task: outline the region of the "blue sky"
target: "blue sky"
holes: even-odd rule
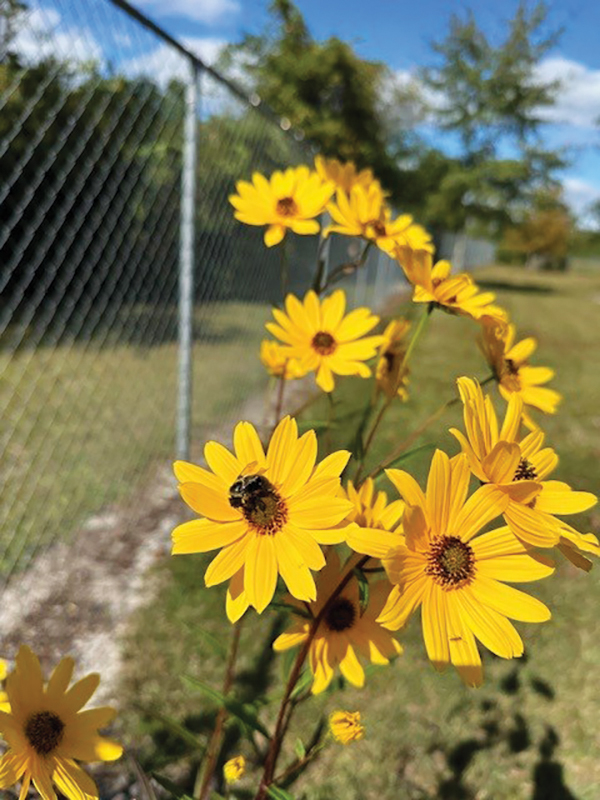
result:
[[[295,0],[314,36],[321,39],[334,35],[349,41],[362,57],[384,61],[399,77],[409,74],[418,67],[431,63],[430,41],[444,37],[450,15],[472,9],[478,22],[492,40],[501,37],[505,22],[513,16],[518,4],[517,0],[474,0],[468,3],[442,0]],[[574,155],[573,164],[563,175],[566,197],[580,215],[588,203],[600,197],[600,130],[593,122],[600,114],[600,48],[597,43],[600,27],[600,2],[596,0],[563,0],[549,3],[548,29],[564,28],[564,32],[558,44],[539,67],[543,79],[561,79],[562,85],[557,105],[544,135],[551,146],[571,145]],[[134,4],[176,37],[183,40],[209,62],[214,61],[224,43],[240,40],[245,31],[260,32],[268,19],[269,0],[131,0]],[[53,28],[54,39],[64,37],[65,48],[72,52],[75,45],[81,48],[81,59],[95,55],[109,57],[106,41],[118,42],[115,21],[118,13],[110,10],[108,0],[89,0],[96,11],[95,19],[77,16],[70,5],[54,0],[28,0],[43,17],[42,29]],[[127,55],[126,30],[124,26],[121,57],[149,72],[163,68],[173,55],[151,38],[134,54]],[[39,50],[39,41],[23,42],[24,49]],[[111,31],[101,29],[103,22]]]

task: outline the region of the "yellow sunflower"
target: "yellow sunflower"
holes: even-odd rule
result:
[[[504,320],[507,315],[504,309],[493,305],[495,294],[488,292],[481,293],[471,277],[464,273],[452,276],[450,262],[443,260],[433,265],[433,259],[431,254],[422,250],[413,252],[407,257],[404,251],[396,253],[406,277],[414,287],[413,302],[420,303],[433,303],[447,311],[478,320],[484,315]]]
[[[256,226],[268,226],[264,236],[265,244],[270,247],[280,243],[289,229],[298,234],[316,234],[321,228],[316,218],[323,212],[333,193],[335,187],[332,182],[322,180],[316,172],[311,172],[307,166],[301,166],[294,168],[288,168],[285,172],[277,171],[273,173],[269,180],[259,173],[255,172],[252,177],[252,182],[240,181],[236,183],[237,194],[229,196],[229,200],[235,209],[234,217],[245,224]]]
[[[462,402],[466,435],[455,429],[450,429],[468,458],[471,471],[482,482],[495,485],[509,496],[510,501],[504,513],[504,519],[513,533],[529,545],[544,547],[558,546],[561,535],[575,547],[578,540],[574,529],[560,531],[566,526],[552,515],[573,514],[588,510],[598,501],[592,493],[571,490],[567,484],[545,480],[558,464],[558,457],[553,449],[543,447],[545,435],[538,429],[521,439],[520,435],[523,401],[517,394],[511,395],[501,429],[489,394],[485,396],[477,381],[462,376],[457,381]],[[581,538],[582,549],[593,553],[593,542]]]
[[[548,414],[555,414],[562,397],[558,392],[543,385],[554,377],[554,371],[549,368],[529,365],[528,360],[537,347],[537,341],[531,336],[515,344],[515,326],[496,319],[484,316],[481,320],[482,324],[482,338],[480,344],[484,355],[493,370],[501,395],[507,400],[514,394],[519,395],[526,406],[530,406]],[[523,417],[529,428],[537,427],[527,413]]]
[[[337,290],[321,302],[314,291],[309,291],[302,302],[291,293],[286,297],[285,312],[278,309],[272,309],[276,322],[266,323],[266,329],[285,344],[283,348],[285,355],[298,360],[301,371],[305,372],[316,371],[316,381],[320,388],[327,392],[333,391],[335,384],[333,375],[357,375],[364,378],[370,377],[371,369],[364,362],[375,356],[383,336],[363,336],[377,325],[379,317],[372,314],[368,308],[355,309],[345,316],[346,298],[344,290]]]
[[[255,429],[249,422],[241,422],[236,426],[233,439],[235,455],[214,440],[205,444],[204,455],[210,471],[183,461],[175,462],[174,468],[182,499],[203,518],[180,524],[173,532],[173,554],[201,553],[221,549],[204,574],[206,586],[212,586],[231,579],[226,608],[229,619],[235,622],[251,604],[260,614],[272,600],[280,573],[292,596],[309,602],[317,596],[311,570],[319,570],[326,564],[320,545],[339,543],[346,539],[346,527],[337,527],[351,510],[351,502],[339,496],[340,474],[346,465],[350,455],[346,450],[333,453],[316,466],[317,440],[313,430],[299,437],[295,420],[285,416],[273,433],[266,454]]]
[[[390,399],[397,395],[403,400],[409,399],[407,390],[409,369],[404,363],[407,347],[406,336],[410,328],[410,323],[404,318],[390,321],[383,334],[384,340],[379,350],[376,372],[377,387]]]
[[[327,208],[334,222],[323,231],[323,235],[327,236],[331,233],[337,233],[348,236],[359,236],[374,244],[388,254],[392,254],[395,249],[400,246],[411,248],[417,243],[426,249],[433,250],[429,234],[420,226],[413,223],[413,218],[406,213],[393,220],[391,209],[387,206],[383,192],[378,184],[372,183],[368,187],[358,184],[353,186],[349,194],[339,188],[336,193],[336,201],[329,204]]]
[[[301,377],[305,374],[301,369],[297,359],[287,357],[284,349],[279,343],[269,340],[262,340],[260,350],[260,359],[270,375],[277,377],[283,377],[287,380],[297,379]]]
[[[10,712],[10,705],[6,691],[0,689],[0,711]],[[6,679],[8,672],[8,667],[7,663],[4,659],[0,659],[0,682],[4,683]]]
[[[466,685],[479,686],[483,680],[482,665],[475,639],[501,658],[513,658],[523,654],[523,642],[509,619],[542,623],[550,618],[550,611],[540,601],[502,582],[529,582],[546,577],[554,571],[550,561],[535,554],[505,527],[476,536],[477,532],[503,512],[507,496],[491,485],[482,486],[467,500],[470,476],[467,457],[462,453],[451,460],[439,449],[433,457],[425,493],[407,472],[391,469],[386,473],[408,504],[403,519],[405,544],[396,545],[383,560],[389,579],[395,585],[377,621],[393,631],[402,628],[416,609],[421,605],[423,635],[428,656],[438,671],[453,663]]]
[[[363,687],[365,679],[364,670],[358,658],[358,653],[375,664],[386,665],[392,657],[403,652],[400,644],[374,620],[382,609],[389,591],[388,580],[380,581],[370,588],[368,607],[361,613],[358,581],[353,577],[338,596],[333,600],[324,615],[310,645],[309,661],[313,677],[312,694],[318,694],[328,687],[338,665],[343,676],[354,686]],[[344,576],[346,570],[340,569],[339,555],[333,549],[328,556],[326,566],[317,578],[317,599],[308,606],[313,618],[318,616]],[[280,635],[273,644],[274,649],[279,652],[301,644],[307,639],[312,621],[300,616],[289,630]]]
[[[333,711],[329,718],[329,725],[331,733],[335,740],[345,745],[361,740],[364,736],[365,729],[361,722],[361,716],[360,712],[341,711]]]
[[[68,689],[74,666],[72,658],[63,658],[45,686],[39,661],[28,647],[22,645],[17,655],[15,670],[7,677],[7,690],[11,712],[0,711],[0,731],[10,747],[0,761],[0,788],[7,788],[21,780],[20,800],[25,800],[31,781],[44,800],[58,800],[53,785],[70,800],[88,800],[99,797],[95,782],[75,761],[113,761],[121,756],[122,748],[117,742],[99,735],[98,728],[105,727],[114,717],[115,711],[108,707],[81,710],[93,694],[100,681],[98,674],[90,674]]]
[[[353,186],[360,185],[367,189],[370,185],[374,184],[380,189],[380,184],[375,178],[371,169],[358,170],[353,162],[342,162],[334,158],[328,158],[318,155],[315,159],[315,169],[323,181],[332,181],[336,187],[349,194]]]
[[[353,508],[347,519],[355,523],[362,528],[373,528],[394,531],[398,528],[404,509],[404,502],[398,499],[388,504],[388,498],[385,491],[375,492],[373,478],[367,478],[357,490],[355,487],[353,481],[349,480],[344,495],[353,503]]]

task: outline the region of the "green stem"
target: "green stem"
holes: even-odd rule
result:
[[[455,397],[445,402],[422,423],[386,458],[382,461],[380,465],[373,470],[368,477],[375,478],[391,463],[397,459],[404,452],[436,421],[451,407],[460,402],[460,397]],[[492,374],[479,384],[483,386],[496,379]]]
[[[362,452],[362,456],[355,475],[354,482],[358,484],[365,466],[366,457],[381,423],[394,398],[394,395],[388,397],[380,409],[369,432]],[[418,341],[422,335],[426,327],[434,307],[433,304],[429,304],[420,319],[415,329],[403,358],[399,371],[400,375],[404,374],[412,354]]]
[[[301,674],[302,668],[310,650],[311,645],[321,622],[334,601],[344,589],[353,576],[353,570],[348,570],[314,619],[310,627],[308,635],[299,652],[291,671],[280,706],[275,728],[265,760],[263,775],[256,795],[254,800],[266,800],[268,788],[273,782],[277,761],[283,741],[283,735],[287,729],[290,719],[286,713],[291,700],[291,695]],[[369,560],[369,556],[363,556],[357,566],[359,569]]]
[[[194,788],[193,797],[199,800],[208,800],[210,784],[214,773],[222,742],[224,726],[227,716],[227,710],[222,706],[218,712],[203,768],[198,770]],[[242,625],[241,621],[234,624],[223,684],[223,695],[228,695],[234,679],[234,669],[237,655]]]
[[[365,246],[358,260],[349,264],[343,264],[339,266],[331,272],[324,284],[320,289],[320,295],[333,284],[337,282],[347,275],[348,275],[360,269],[365,264],[367,257],[372,245],[372,241],[368,241]]]

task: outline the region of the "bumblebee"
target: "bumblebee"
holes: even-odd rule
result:
[[[266,512],[268,507],[277,497],[272,485],[264,475],[255,474],[239,477],[230,488],[229,493],[229,502],[232,507],[237,508],[241,508],[246,514],[251,515],[257,512]]]

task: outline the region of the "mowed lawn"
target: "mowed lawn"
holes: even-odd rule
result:
[[[171,457],[174,449],[178,358],[177,344],[170,335],[160,335],[160,319],[154,319],[157,344],[111,341],[74,341],[56,346],[24,347],[12,356],[1,349],[2,377],[0,384],[0,407],[5,409],[0,437],[2,498],[0,513],[0,579],[14,569],[26,565],[38,547],[73,534],[80,525],[111,502],[125,500],[151,477],[160,461]],[[238,303],[217,303],[196,309],[196,334],[193,355],[193,428],[195,440],[205,435],[206,429],[225,420],[246,398],[265,384],[265,377],[247,354],[258,352],[267,306]],[[174,335],[175,316],[166,321]]]
[[[363,691],[348,687],[301,705],[289,738],[291,747],[298,736],[306,742],[323,714],[338,708],[361,711],[367,730],[366,739],[348,748],[332,744],[293,788],[293,797],[314,800],[385,800],[431,798],[458,800],[597,800],[600,775],[599,691],[600,647],[597,618],[600,599],[600,563],[588,576],[562,561],[555,576],[526,588],[551,606],[554,620],[542,625],[516,623],[526,643],[526,657],[508,663],[485,653],[486,684],[479,690],[466,689],[453,670],[437,675],[426,659],[418,618],[413,619],[399,637],[406,651],[390,668],[373,668]],[[219,688],[230,625],[225,620],[223,591],[202,587],[208,556],[176,557],[156,567],[160,591],[154,602],[136,614],[124,644],[126,666],[121,689],[123,733],[133,741],[146,768],[172,775],[191,790],[196,753],[158,718],[162,714],[187,723],[205,743],[215,709],[210,699],[182,684],[181,675],[189,674]],[[600,340],[600,274],[533,274],[509,267],[481,270],[477,280],[495,291],[517,325],[519,338],[535,334],[540,346],[532,362],[557,369],[553,384],[565,397],[557,416],[541,420],[550,441],[562,458],[555,476],[580,488],[598,492],[600,471],[600,380],[597,351]],[[372,461],[386,454],[455,392],[454,381],[461,374],[485,378],[490,374],[475,344],[477,324],[436,312],[414,356],[408,403],[394,405],[376,441]],[[238,697],[249,702],[268,687],[269,704],[261,714],[268,725],[276,713],[283,658],[273,656],[268,647],[282,621],[277,612],[268,610],[259,618],[249,613],[242,635]],[[459,406],[454,406],[414,445],[428,445],[403,464],[422,481],[435,445],[454,455],[458,448],[446,428],[462,424]],[[346,379],[335,394],[338,418],[364,403],[371,388],[367,382]],[[242,752],[255,759],[246,741],[230,728],[225,757]],[[600,531],[600,513],[595,509],[570,521],[581,529]],[[251,797],[257,773],[251,770],[236,796]],[[333,445],[344,446],[349,435],[342,422],[333,431]],[[313,420],[326,416],[326,404],[317,404],[304,415]],[[415,306],[403,305],[400,311],[415,314]]]

